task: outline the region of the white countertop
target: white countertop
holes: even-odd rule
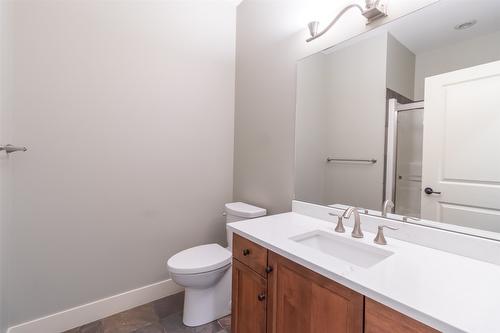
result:
[[[227,224],[228,229],[320,274],[443,332],[474,332],[489,333],[500,332],[500,266],[442,251],[387,237],[388,245],[382,246],[373,243],[374,234],[364,230],[364,239],[355,239],[350,236],[351,229],[346,226],[346,233],[342,234],[333,232],[334,223],[291,212]],[[361,242],[395,252],[391,256],[368,268],[362,268],[320,252],[289,239],[291,237],[315,230],[323,230],[339,236],[348,238],[354,242]]]

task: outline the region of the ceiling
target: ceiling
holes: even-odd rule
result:
[[[416,54],[428,51],[444,45],[457,43],[461,41],[477,37],[500,30],[500,0],[442,0],[434,4],[394,22],[395,26],[388,28],[391,34],[413,52]],[[477,23],[469,29],[461,30],[455,30],[456,25],[476,19]]]
[[[323,53],[329,53],[380,33],[389,32],[415,54],[423,53],[445,45],[454,44],[465,40],[500,31],[500,0],[441,0],[431,5],[381,26],[327,49]],[[468,29],[462,30],[456,30],[454,26],[472,20],[477,20],[476,24]]]

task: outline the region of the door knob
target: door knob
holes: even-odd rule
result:
[[[425,193],[429,195],[432,194],[441,194],[441,192],[437,192],[432,189],[433,188],[428,187],[427,186],[424,190]]]

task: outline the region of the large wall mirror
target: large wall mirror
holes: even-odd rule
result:
[[[421,224],[491,239],[500,240],[500,0],[442,0],[420,10],[299,61],[297,67],[295,193],[296,200],[341,207],[356,206],[371,214],[382,214],[397,220]]]

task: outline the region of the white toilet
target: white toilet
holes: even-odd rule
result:
[[[232,233],[227,231],[228,249],[216,244],[207,244],[194,247],[181,251],[170,258],[167,263],[171,278],[179,285],[185,287],[183,322],[186,326],[199,326],[230,314],[231,308],[231,260]],[[259,217],[266,215],[266,210],[258,207],[239,202],[225,204],[226,223]]]

